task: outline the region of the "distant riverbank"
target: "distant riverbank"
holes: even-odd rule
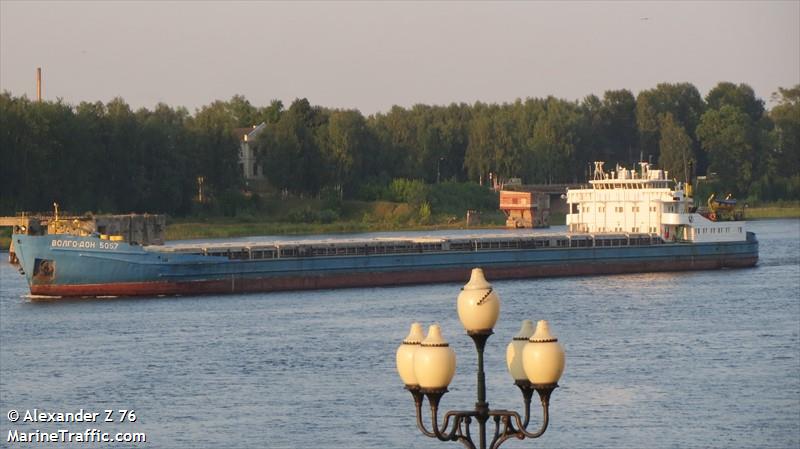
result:
[[[211,238],[224,238],[265,235],[322,234],[419,230],[466,229],[465,220],[458,221],[411,225],[392,222],[371,222],[344,220],[328,223],[300,223],[263,221],[250,219],[244,221],[234,218],[214,217],[212,218],[186,218],[175,220],[168,224],[166,232],[166,240],[181,240]],[[800,218],[800,202],[767,204],[754,207],[748,207],[746,211],[746,219],[753,220],[784,218]],[[491,216],[488,222],[472,227],[479,229],[504,228],[497,216]],[[10,244],[10,229],[0,230],[0,249],[7,250]],[[551,218],[551,225],[562,225],[566,222],[564,214],[554,214]]]
[[[321,234],[394,231],[415,231],[453,229],[467,229],[466,224],[464,220],[449,223],[443,222],[425,225],[398,224],[389,222],[377,223],[367,223],[359,221],[339,221],[327,224],[315,223],[262,222],[241,223],[234,219],[216,218],[217,219],[193,220],[189,219],[169,224],[167,228],[166,240],[180,240],[210,238],[224,238],[265,235]],[[790,205],[769,205],[747,208],[746,219],[753,220],[784,218],[800,218],[800,203]],[[494,216],[490,222],[471,227],[478,229],[505,228],[499,219]],[[565,214],[553,214],[551,218],[551,225],[565,225]]]
[[[398,226],[386,223],[374,224],[359,222],[343,221],[324,224],[304,223],[268,222],[240,223],[230,222],[226,220],[211,220],[199,222],[191,221],[171,224],[167,226],[166,240],[180,240],[210,238],[223,238],[268,235],[290,235],[295,234],[302,235],[348,233],[415,230],[464,229],[464,223],[439,224],[431,225],[412,225]],[[493,225],[491,226],[477,226],[474,228],[491,228],[500,226]]]
[[[412,224],[393,221],[371,222],[348,220],[340,220],[329,223],[297,223],[281,221],[269,221],[251,217],[244,219],[225,217],[206,217],[202,218],[185,218],[168,220],[165,238],[169,241],[211,238],[226,238],[269,235],[304,235],[396,231],[417,231],[467,228],[465,220],[452,220],[423,224]],[[492,214],[482,223],[471,227],[477,229],[503,228],[502,221]],[[10,230],[0,230],[0,250],[8,250],[10,243]],[[564,224],[564,216],[556,217],[554,224]]]
[[[789,203],[776,203],[753,207],[748,207],[746,210],[745,218],[751,220],[781,218],[800,218],[800,202],[793,202]]]

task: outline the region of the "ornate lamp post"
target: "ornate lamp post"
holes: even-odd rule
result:
[[[477,400],[474,410],[459,410],[445,412],[441,426],[438,417],[439,403],[455,373],[456,361],[455,353],[442,336],[439,325],[432,325],[424,340],[420,323],[413,323],[409,334],[397,350],[397,370],[407,389],[411,392],[415,404],[417,426],[424,435],[444,441],[458,441],[468,448],[495,449],[508,439],[538,438],[543,435],[548,426],[550,397],[563,371],[565,360],[564,352],[556,338],[551,335],[547,321],[539,321],[534,332],[531,321],[525,320],[519,333],[507,347],[507,366],[523,396],[524,417],[511,410],[491,410],[486,400],[484,364],[483,357],[485,345],[499,316],[500,300],[484,276],[482,269],[474,268],[469,281],[458,296],[458,313],[460,321],[475,344],[478,355]],[[540,428],[534,432],[528,432],[531,398],[535,390],[539,395],[543,411],[543,419]],[[422,409],[424,398],[430,403],[430,431],[424,422]],[[478,422],[478,443],[473,442],[471,426],[473,420]],[[494,431],[487,446],[487,423],[491,420],[494,424]]]

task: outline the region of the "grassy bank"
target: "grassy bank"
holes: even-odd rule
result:
[[[746,211],[746,218],[751,220],[764,219],[787,218],[800,218],[800,202],[779,202],[759,205],[748,207]]]
[[[218,238],[265,235],[320,234],[391,231],[438,229],[461,229],[466,228],[465,216],[458,217],[450,214],[420,213],[420,209],[405,203],[395,203],[382,201],[368,202],[344,202],[334,211],[324,209],[311,200],[285,204],[282,208],[275,208],[275,213],[228,217],[186,218],[169,220],[167,228],[167,240],[178,240],[204,238]],[[498,210],[482,216],[481,227],[496,227],[504,225],[505,218]]]
[[[426,201],[399,202],[378,200],[372,201],[296,198],[283,199],[277,198],[259,198],[254,207],[241,208],[233,217],[222,217],[215,215],[170,219],[167,228],[167,240],[177,240],[207,238],[220,238],[263,235],[318,234],[437,229],[458,229],[466,227],[466,207],[449,200],[456,194],[451,194],[437,199],[435,207]],[[482,226],[502,226],[506,219],[493,203],[482,217]]]
[[[343,221],[325,224],[317,223],[297,223],[275,222],[251,223],[230,223],[225,221],[209,220],[201,222],[190,221],[168,224],[167,229],[166,240],[176,240],[210,238],[221,238],[266,235],[287,235],[322,234],[415,230],[456,229],[465,229],[464,222],[449,223],[404,225],[388,223],[370,223]],[[480,227],[498,227],[499,225],[492,224]]]
[[[235,219],[211,218],[202,220],[192,219],[174,220],[167,225],[167,240],[179,240],[209,238],[221,238],[264,235],[322,234],[395,231],[414,231],[456,229],[467,229],[465,219],[454,221],[452,216],[443,215],[434,218],[430,223],[399,222],[390,220],[375,221],[365,220],[358,221],[342,220],[331,223],[300,223],[265,221],[243,223]],[[505,218],[499,211],[488,214],[483,214],[479,225],[472,226],[472,228],[481,229],[505,228]],[[552,214],[551,225],[565,225],[565,214]],[[378,205],[378,209],[386,208]]]

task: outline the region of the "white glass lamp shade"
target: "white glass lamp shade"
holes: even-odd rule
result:
[[[398,348],[396,354],[396,363],[398,374],[405,385],[410,386],[414,386],[418,385],[414,371],[414,355],[424,337],[422,325],[416,322],[411,325],[410,332]]]
[[[471,273],[471,277],[469,281],[462,289],[457,300],[457,309],[459,318],[462,324],[467,331],[471,331],[492,330],[498,318],[500,309],[500,299],[496,292],[494,292],[490,283],[486,280],[482,269],[478,268],[474,268]]]
[[[534,331],[533,323],[529,320],[523,320],[521,328],[519,332],[507,346],[506,357],[507,366],[510,374],[515,380],[520,381],[527,380],[523,365],[523,351]]]
[[[451,381],[455,373],[456,365],[456,358],[455,353],[446,341],[441,334],[441,330],[439,325],[431,325],[427,336],[421,343],[414,354],[414,371],[416,379],[420,388],[435,389],[442,389],[447,387]]]
[[[542,320],[537,323],[536,331],[530,338],[523,350],[523,365],[525,373],[529,381],[533,384],[556,384],[564,370],[565,362],[565,354],[563,349],[555,337],[551,335],[547,321]]]

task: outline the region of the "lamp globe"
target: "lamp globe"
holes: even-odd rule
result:
[[[526,376],[531,383],[535,385],[545,385],[556,384],[564,370],[565,362],[565,353],[557,338],[550,333],[548,322],[544,320],[540,320],[537,324],[536,331],[530,338],[523,350],[523,365]]]
[[[500,309],[500,300],[498,295],[492,288],[491,284],[487,281],[481,268],[474,268],[471,273],[471,277],[469,281],[462,289],[457,300],[457,311],[460,320],[465,329],[469,332],[487,331],[492,330],[498,318]]]
[[[512,341],[508,344],[506,354],[506,361],[509,372],[515,381],[523,381],[527,380],[523,365],[523,351],[534,331],[534,327],[531,320],[523,320],[521,328],[517,335],[513,337]]]
[[[410,333],[403,341],[398,348],[396,354],[396,363],[398,374],[405,385],[411,387],[418,385],[414,371],[414,355],[424,337],[422,325],[417,322],[411,324]]]
[[[436,324],[430,326],[427,337],[421,343],[414,353],[414,373],[417,381],[420,388],[429,389],[446,389],[455,374],[456,364],[456,358],[455,353],[444,338],[442,336],[440,326]]]

